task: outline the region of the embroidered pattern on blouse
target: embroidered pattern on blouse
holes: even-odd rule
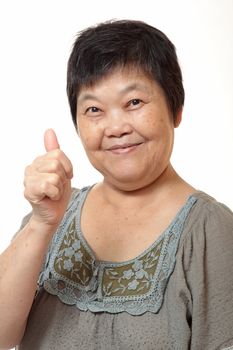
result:
[[[75,305],[82,310],[89,310],[93,312],[104,312],[116,313],[125,311],[133,315],[139,315],[147,311],[157,313],[162,305],[164,292],[169,278],[175,266],[176,254],[185,219],[196,200],[194,197],[190,197],[186,204],[179,213],[165,232],[145,251],[136,258],[126,262],[118,263],[100,262],[96,260],[94,255],[81,233],[80,222],[81,209],[89,188],[84,188],[74,199],[71,205],[68,209],[61,225],[54,236],[46,261],[45,268],[40,275],[39,284],[48,292],[59,297],[61,301],[67,304]]]
[[[73,218],[63,239],[62,243],[60,247],[54,263],[54,269],[57,273],[71,281],[85,287],[89,284],[92,278],[93,272],[92,270],[93,260],[90,255],[85,249],[83,245],[80,241],[78,237],[75,225],[75,221]]]
[[[233,350],[233,346],[232,343],[233,345],[233,340],[231,340],[233,339],[229,340],[216,349],[217,350]]]
[[[135,296],[135,294],[140,295],[146,294],[150,289],[158,262],[162,246],[163,240],[152,250],[148,252],[145,256],[140,259],[134,261],[133,263],[118,267],[106,268],[103,273],[102,284],[102,291],[104,297],[115,296]]]

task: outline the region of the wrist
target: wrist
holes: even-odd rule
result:
[[[54,224],[43,222],[32,215],[27,225],[28,230],[34,234],[47,237],[50,239],[51,237],[56,231],[59,225],[59,223],[52,223]]]

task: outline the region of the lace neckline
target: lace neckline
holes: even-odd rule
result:
[[[167,232],[169,232],[172,228],[177,222],[184,211],[189,207],[191,202],[193,202],[196,193],[189,195],[187,199],[183,205],[168,225],[162,232],[157,239],[154,240],[149,246],[136,256],[134,258],[119,262],[115,262],[111,261],[97,259],[93,250],[86,239],[82,231],[81,226],[81,220],[82,210],[86,199],[93,186],[89,186],[83,188],[80,193],[80,209],[76,217],[76,225],[79,237],[88,252],[96,263],[107,266],[120,266],[127,265],[141,258],[145,255],[161,242],[164,238]]]
[[[49,294],[56,295],[64,304],[75,305],[81,310],[95,312],[102,312],[117,313],[125,311],[133,315],[140,315],[148,311],[157,313],[162,306],[164,294],[169,278],[174,269],[176,261],[176,254],[186,218],[197,199],[192,194],[168,227],[156,241],[136,257],[130,260],[122,262],[116,262],[98,261],[83,235],[80,228],[81,208],[91,187],[86,187],[80,191],[76,191],[61,224],[53,238],[47,255],[45,264],[39,279],[39,286],[44,288]]]

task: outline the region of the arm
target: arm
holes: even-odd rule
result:
[[[0,349],[5,348],[10,348],[18,344],[23,335],[26,322],[33,300],[37,286],[37,282],[42,263],[43,263],[45,253],[49,244],[52,231],[47,230],[47,233],[41,226],[41,229],[33,224],[33,222],[29,222],[13,241],[11,245],[1,254],[0,259],[0,319]]]
[[[191,329],[192,333],[191,350],[203,349],[208,350],[220,350],[233,346],[233,244],[233,213],[227,208],[217,202],[207,203],[199,215],[203,217],[196,225],[195,233],[188,242],[190,246],[188,250],[191,253],[189,257],[190,264],[187,270],[187,279],[192,297],[192,324]]]
[[[71,193],[70,181],[72,176],[72,166],[69,160],[59,148],[56,137],[53,131],[49,130],[45,135],[45,145],[47,152],[44,156],[38,157],[30,166],[26,168],[25,177],[25,196],[32,205],[32,215],[25,227],[19,232],[10,245],[0,256],[0,349],[4,349],[12,347],[19,343],[23,335],[27,320],[37,287],[37,282],[41,267],[48,247],[52,237],[64,215]]]

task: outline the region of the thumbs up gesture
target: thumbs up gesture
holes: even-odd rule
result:
[[[26,199],[30,202],[33,210],[31,220],[42,225],[47,225],[56,227],[60,222],[64,214],[71,195],[71,179],[73,175],[72,165],[70,161],[67,157],[61,150],[54,130],[48,129],[44,135],[44,143],[46,151],[44,155],[37,157],[32,164],[26,167],[25,172],[24,184],[25,188],[24,194]]]

